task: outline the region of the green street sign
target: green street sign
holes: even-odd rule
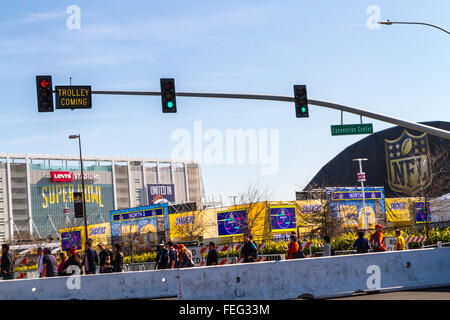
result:
[[[346,135],[365,134],[369,134],[373,133],[373,126],[370,122],[365,124],[361,124],[339,125],[331,125],[331,136]]]

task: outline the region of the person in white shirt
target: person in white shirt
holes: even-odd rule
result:
[[[324,239],[325,243],[322,249],[323,249],[323,256],[331,256],[331,252],[330,237],[328,236],[324,236]]]
[[[38,254],[37,263],[37,271],[39,275],[39,277],[42,277],[43,273],[43,251],[41,247],[38,247],[37,250],[37,256]]]

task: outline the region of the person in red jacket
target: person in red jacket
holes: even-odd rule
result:
[[[378,224],[375,226],[376,230],[375,233],[371,235],[370,240],[370,244],[373,250],[373,252],[381,252],[386,251],[386,248],[384,242],[384,237],[382,233],[383,227],[382,225]]]

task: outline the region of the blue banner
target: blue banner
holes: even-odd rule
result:
[[[144,234],[149,233],[167,230],[169,229],[168,206],[165,202],[157,205],[144,206],[110,211],[111,233],[112,238],[123,236],[130,233],[140,233]],[[158,228],[158,219],[161,219],[161,224]]]
[[[431,218],[430,205],[429,201],[426,202],[426,209],[423,201],[415,201],[414,204],[416,220],[416,223],[422,223],[431,222]],[[427,213],[428,210],[428,215]]]
[[[225,211],[217,213],[218,229],[218,233],[219,237],[230,236],[234,236],[241,235],[247,232],[247,214],[245,210],[239,211]]]
[[[175,191],[174,184],[148,184],[147,187],[148,194],[149,204],[171,203],[175,203]]]
[[[383,224],[385,221],[385,206],[384,187],[364,187],[365,207],[363,205],[363,194],[360,187],[341,187],[339,188],[326,188],[326,197],[334,217],[339,217],[342,221],[343,226],[349,228],[374,228],[377,223]],[[369,226],[365,226],[367,222]]]
[[[277,207],[270,207],[271,224],[272,230],[281,231],[285,231],[296,230],[296,220],[295,207],[290,207],[281,206]]]

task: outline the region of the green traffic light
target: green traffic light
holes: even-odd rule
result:
[[[168,109],[169,108],[172,108],[173,106],[173,102],[169,101],[167,104]]]
[[[302,113],[305,113],[306,112],[306,108],[304,107],[302,107],[301,110]]]

